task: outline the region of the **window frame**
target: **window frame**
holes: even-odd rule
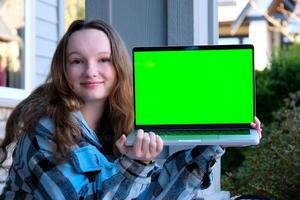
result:
[[[24,4],[25,34],[24,40],[25,48],[25,52],[24,61],[25,65],[23,66],[25,70],[24,76],[24,89],[5,87],[0,86],[0,107],[14,107],[21,101],[29,95],[33,88],[35,79],[35,58],[34,60],[35,52],[35,34],[36,36],[35,27],[35,15],[36,17],[35,8],[35,1],[28,0],[24,0]]]

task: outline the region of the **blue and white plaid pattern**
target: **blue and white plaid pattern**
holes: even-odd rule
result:
[[[53,124],[51,120],[47,118],[41,119],[33,133],[24,134],[18,142],[13,155],[13,163],[10,169],[6,184],[0,199],[53,199],[57,200],[88,199],[118,200],[143,199],[168,199],[177,200],[193,199],[197,193],[197,190],[207,188],[210,184],[210,175],[211,167],[208,167],[215,159],[221,156],[224,152],[219,146],[197,147],[191,150],[183,150],[174,154],[167,159],[162,168],[153,163],[147,165],[131,159],[126,156],[123,156],[111,163],[100,150],[101,145],[94,133],[87,125],[80,112],[73,113],[78,121],[84,136],[80,142],[72,148],[69,160],[59,164],[54,158],[53,153],[57,145],[53,142]]]

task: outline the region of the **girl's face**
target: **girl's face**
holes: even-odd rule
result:
[[[86,104],[92,102],[105,100],[111,92],[115,84],[116,78],[116,72],[111,59],[111,49],[109,40],[106,34],[100,30],[94,29],[86,29],[74,32],[70,37],[67,46],[67,78],[74,92],[85,101]]]

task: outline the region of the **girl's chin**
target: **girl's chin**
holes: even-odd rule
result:
[[[89,96],[82,98],[85,99],[85,102],[96,102],[104,100],[108,99],[107,98],[107,96]]]

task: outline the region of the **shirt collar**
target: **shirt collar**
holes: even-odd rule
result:
[[[72,112],[72,114],[79,123],[79,125],[85,137],[91,142],[98,147],[101,148],[101,145],[99,140],[96,134],[88,125],[84,117],[80,111],[79,110],[77,111]]]

